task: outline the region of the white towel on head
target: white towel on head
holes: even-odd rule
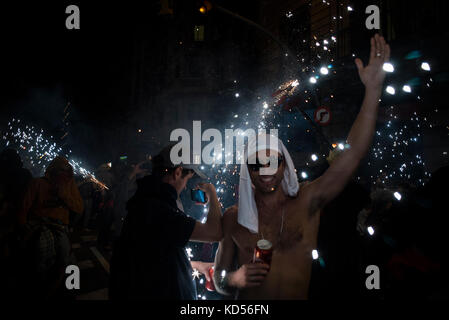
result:
[[[255,153],[253,151],[261,151],[269,149],[276,151],[284,157],[285,168],[284,175],[281,185],[285,194],[292,197],[297,195],[299,188],[298,178],[295,170],[293,162],[286,148],[280,139],[272,135],[264,134],[259,134],[259,135],[251,138],[245,151],[245,163],[241,165],[239,187],[238,214],[238,223],[254,233],[258,233],[258,213],[255,200],[254,189],[246,162],[247,162],[248,157]],[[267,143],[267,141],[276,142],[278,143]]]

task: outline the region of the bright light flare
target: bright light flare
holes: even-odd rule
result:
[[[398,192],[396,192],[395,191],[394,196],[399,202],[402,198],[402,195]]]
[[[390,86],[389,86],[386,88],[386,92],[390,94],[391,95],[395,95],[396,91],[394,87]]]
[[[411,93],[412,90],[410,86],[408,85],[404,85],[402,89],[404,92]]]
[[[431,71],[431,68],[429,64],[430,63],[424,62],[421,64],[421,68],[425,71]]]
[[[320,73],[324,75],[327,75],[329,72],[328,68],[324,67],[323,66],[320,70]]]
[[[193,279],[197,278],[199,279],[201,274],[200,273],[197,269],[194,269],[192,273],[192,275]]]
[[[385,64],[384,62],[383,69],[383,70],[390,73],[394,72],[395,68],[394,67],[391,63],[387,62]]]
[[[189,258],[193,258],[192,249],[193,248],[186,248],[186,252]]]

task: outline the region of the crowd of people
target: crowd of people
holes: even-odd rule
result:
[[[423,298],[448,298],[448,255],[445,246],[447,218],[445,201],[449,171],[447,166],[435,172],[423,188],[403,184],[390,189],[378,185],[368,191],[354,176],[362,160],[369,151],[374,132],[385,73],[381,66],[389,60],[390,49],[383,38],[377,35],[371,39],[370,63],[365,67],[360,59],[355,59],[359,74],[366,89],[363,104],[346,140],[348,147],[339,153],[330,152],[328,167],[311,181],[299,183],[293,160],[283,142],[275,136],[264,134],[249,138],[244,152],[245,162],[241,164],[236,202],[223,212],[214,185],[209,183],[197,184],[209,206],[207,220],[196,221],[185,212],[180,196],[193,176],[205,177],[197,165],[173,163],[171,156],[173,145],[168,146],[152,159],[152,174],[143,163],[127,166],[120,162],[114,165],[104,164],[97,170],[96,177],[76,177],[67,159],[57,156],[49,164],[43,177],[32,177],[15,150],[5,148],[0,155],[0,291],[10,297],[24,297],[57,298],[63,289],[64,268],[70,263],[70,234],[75,229],[97,229],[97,247],[105,252],[112,252],[109,295],[112,300],[137,299],[196,300],[197,296],[196,282],[191,278],[193,268],[206,277],[208,285],[226,298],[261,300],[349,297],[374,297],[380,299],[408,297]],[[190,261],[185,247],[189,241],[219,243],[214,262]],[[374,290],[366,282],[368,265],[380,270]]]
[[[320,260],[316,265],[313,273],[310,294],[311,298],[333,298],[338,295],[354,298],[363,297],[381,299],[402,298],[447,299],[449,282],[447,274],[449,258],[445,247],[446,227],[448,223],[444,200],[448,193],[445,183],[449,177],[449,166],[446,165],[434,172],[424,186],[415,185],[410,183],[398,183],[387,187],[382,185],[368,186],[356,179],[352,180],[338,197],[323,209],[317,247],[319,248]],[[380,268],[380,290],[366,290],[365,282],[368,276],[365,269],[372,264]]]
[[[70,238],[74,232],[93,232],[98,234],[97,247],[110,256],[114,242],[118,238],[126,213],[126,203],[135,192],[137,187],[136,180],[148,173],[141,167],[145,162],[131,166],[119,161],[114,169],[108,164],[101,165],[96,172],[96,177],[75,175],[72,167],[66,159],[58,156],[48,164],[43,177],[33,177],[30,170],[25,167],[17,151],[11,148],[5,148],[0,155],[0,286],[2,294],[9,297],[57,297],[61,291],[66,266],[73,262]]]
[[[448,257],[444,244],[448,218],[445,212],[446,183],[449,179],[449,165],[435,172],[423,188],[405,183],[396,187],[373,186],[370,190],[355,180],[351,181],[337,198],[323,208],[317,244],[322,263],[313,267],[310,288],[310,298],[329,298],[341,293],[348,297],[374,297],[382,299],[394,297],[412,297],[441,298],[446,297]],[[108,164],[98,167],[97,176],[101,185],[88,177],[74,176],[70,166],[64,158],[57,157],[49,164],[44,177],[33,178],[28,170],[24,168],[17,152],[12,149],[4,149],[0,155],[0,199],[1,203],[0,220],[0,278],[2,295],[10,297],[59,297],[65,266],[70,264],[70,240],[72,232],[83,231],[99,233],[97,245],[104,252],[111,252],[119,237],[128,211],[127,204],[137,190],[145,185],[160,197],[164,197],[164,192],[154,180],[155,171],[152,175],[139,164],[134,166],[118,165],[115,171]],[[116,257],[122,255],[131,247],[137,252],[140,247],[154,251],[155,237],[162,238],[169,246],[169,229],[143,230],[131,240],[135,243],[121,244],[121,249],[116,249]],[[140,288],[135,284],[144,283],[145,274],[154,275],[155,266],[150,259],[147,263],[148,270],[136,272],[134,288],[118,279],[111,287],[117,298],[124,298],[123,293],[128,291],[128,297],[143,298],[146,287]],[[365,269],[366,265],[377,265],[382,269],[381,290],[371,292],[363,290],[366,277]],[[210,279],[209,270],[213,263],[192,262],[192,266]],[[145,210],[140,202],[145,201],[141,191],[134,201],[132,212]],[[181,233],[179,228],[178,233],[184,246],[191,238]],[[179,287],[167,293],[174,298],[173,292],[182,292]],[[217,241],[212,233],[205,241]],[[149,287],[159,288],[152,278]],[[174,220],[169,220],[170,228],[176,228]],[[160,297],[161,292],[158,288],[153,294]],[[195,298],[190,289],[186,297]],[[124,267],[117,263],[114,271]],[[166,213],[158,212],[159,220]],[[161,255],[165,255],[166,251],[161,250]],[[138,220],[131,224],[139,225]],[[401,198],[394,197],[396,192]],[[157,225],[163,225],[160,220]]]

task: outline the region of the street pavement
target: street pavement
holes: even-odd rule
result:
[[[71,291],[70,294],[75,300],[108,300],[108,290],[109,264],[111,252],[99,249],[97,246],[97,236],[95,231],[75,231],[70,235],[72,246],[71,263],[78,266],[80,270],[80,289]]]

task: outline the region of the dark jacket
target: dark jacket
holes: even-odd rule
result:
[[[178,209],[176,202],[178,196],[176,190],[170,185],[162,182],[152,176],[148,176],[137,181],[138,187],[136,194],[128,201],[127,207],[128,211],[119,240],[114,249],[111,265],[110,292],[110,299],[153,299],[192,300],[196,299],[196,291],[195,284],[192,278],[192,269],[184,247],[187,243],[193,231],[196,221],[186,215]]]

